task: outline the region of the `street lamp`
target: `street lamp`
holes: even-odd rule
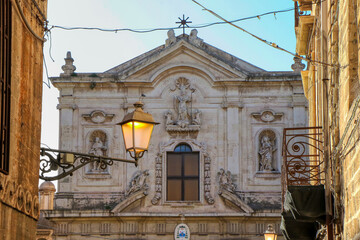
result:
[[[275,240],[277,239],[277,235],[271,224],[269,224],[266,231],[265,230],[264,236],[265,240]]]
[[[100,169],[105,169],[109,166],[113,165],[113,161],[132,163],[134,163],[136,167],[139,159],[144,155],[144,152],[148,150],[149,143],[154,125],[160,124],[155,122],[151,114],[145,113],[142,109],[144,103],[136,102],[134,111],[124,116],[123,121],[116,125],[121,125],[126,150],[134,160],[115,158],[82,153],[45,148],[40,148],[40,155],[45,158],[40,159],[40,173],[39,178],[46,181],[59,180],[69,175],[71,176],[73,172],[92,162],[97,162]],[[45,174],[61,168],[61,171],[55,176],[45,176]]]
[[[139,101],[134,104],[136,110],[124,116],[123,121],[116,125],[121,125],[125,144],[126,151],[128,151],[131,157],[135,159],[135,164],[137,167],[137,162],[143,155],[145,151],[147,151],[153,129],[154,125],[158,124],[160,123],[155,122],[151,114],[143,112],[142,106],[143,108],[143,103]]]

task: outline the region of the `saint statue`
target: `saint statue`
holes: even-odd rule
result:
[[[266,135],[262,137],[261,142],[261,146],[259,150],[260,158],[260,171],[272,171],[274,170],[272,166],[273,157],[273,153],[277,150],[276,149],[268,136],[267,137]]]
[[[189,120],[188,107],[187,105],[191,100],[190,96],[186,93],[186,88],[188,87],[184,84],[181,84],[179,87],[180,91],[180,95],[176,96],[176,101],[178,109],[178,115],[177,124],[183,128],[187,126],[189,124]]]
[[[92,154],[98,156],[103,156],[105,150],[106,152],[107,148],[104,143],[103,143],[99,137],[95,137],[95,140],[89,152],[89,154]],[[99,169],[99,164],[98,162],[94,162],[90,171],[95,170],[97,171],[101,169]]]

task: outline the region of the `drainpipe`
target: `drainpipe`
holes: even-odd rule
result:
[[[331,170],[330,150],[329,145],[329,131],[328,108],[328,83],[329,79],[323,79],[323,156],[325,172],[325,200],[326,214],[326,218],[327,232],[328,240],[333,240],[333,229],[332,220],[333,212],[331,186],[331,177],[332,179]]]

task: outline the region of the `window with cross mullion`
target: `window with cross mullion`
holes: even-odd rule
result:
[[[183,144],[176,147],[174,152],[167,152],[167,201],[199,201],[199,152],[192,152],[191,148],[187,145]]]

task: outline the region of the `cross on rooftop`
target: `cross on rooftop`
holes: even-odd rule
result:
[[[181,24],[179,25],[179,29],[181,26],[183,29],[183,36],[185,33],[185,27],[190,27],[186,24],[188,23],[192,23],[192,21],[186,21],[190,18],[188,16],[185,20],[185,16],[183,13],[183,17],[182,20],[179,16],[178,19],[181,21],[179,22],[175,22]]]

